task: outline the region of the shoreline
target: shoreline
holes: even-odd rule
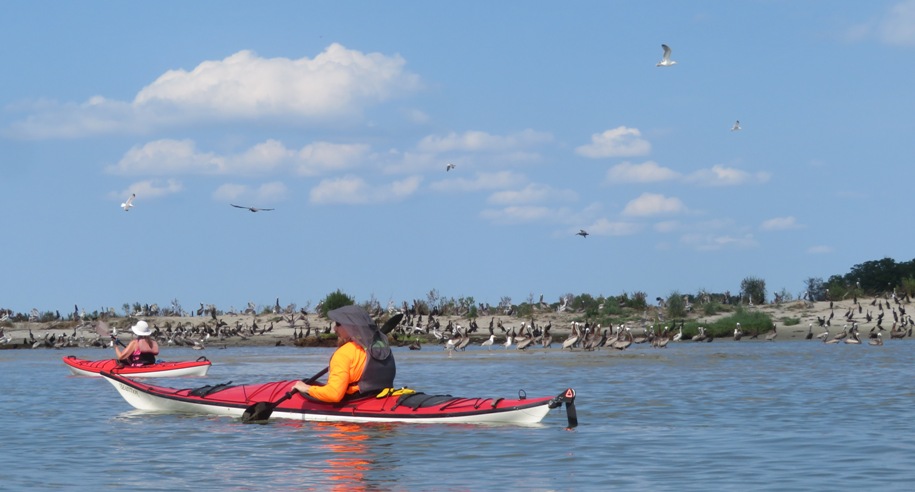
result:
[[[125,342],[132,336],[128,328],[138,319],[145,319],[158,333],[161,350],[178,346],[214,348],[257,346],[334,346],[333,339],[322,340],[321,333],[330,332],[329,321],[314,313],[306,315],[297,312],[289,314],[272,314],[216,316],[156,317],[121,317],[107,319],[109,326],[117,331]],[[876,326],[877,313],[891,311],[906,318],[906,304],[891,306],[888,300],[873,298],[856,304],[851,299],[837,302],[822,301],[811,303],[799,301],[743,307],[744,311],[768,313],[777,328],[776,340],[804,340],[811,329],[816,337],[827,329],[831,336],[843,332],[845,326],[856,323],[862,339]],[[52,348],[101,346],[111,341],[101,339],[96,330],[97,322],[60,320],[45,322],[3,322],[3,342],[0,349],[30,349],[38,341],[48,341],[37,348]],[[532,317],[493,315],[477,317],[478,330],[470,335],[471,343],[480,343],[489,338],[489,323],[501,324],[510,332],[519,330],[533,319],[537,326],[551,325],[553,348],[561,347],[562,341],[571,334],[572,322],[584,322],[584,314],[579,312],[558,312],[544,309],[535,312]],[[465,317],[453,315],[436,317],[442,328],[451,324],[467,329],[471,320]],[[650,327],[660,323],[656,319],[625,322],[635,335],[643,334]],[[686,321],[710,322],[734,314],[728,311],[711,316],[688,315]],[[409,317],[395,331],[395,338],[389,337],[393,346],[401,346],[396,338],[403,338],[402,333],[413,332],[412,327],[405,327]],[[884,341],[890,339],[889,332],[894,324],[891,316],[882,323]],[[504,343],[505,335],[497,327],[494,344]],[[750,333],[745,333],[743,340],[750,341],[766,341],[763,333],[753,340]],[[422,342],[430,345],[442,343],[430,335]],[[656,317],[659,308],[651,306],[645,313]],[[831,319],[831,326],[820,327],[820,319]],[[386,311],[378,318],[379,326],[389,317]],[[801,320],[786,327],[784,320]],[[866,322],[866,314],[871,314],[873,319]],[[734,339],[729,336],[716,338],[724,340]],[[423,316],[423,324],[429,317]]]

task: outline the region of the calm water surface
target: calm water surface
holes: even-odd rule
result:
[[[555,395],[570,385],[577,390],[578,429],[565,431],[565,413],[554,409],[540,426],[396,425],[320,424],[274,420],[266,425],[244,425],[230,418],[144,414],[133,410],[105,380],[72,376],[60,360],[65,354],[95,359],[110,355],[101,349],[0,350],[0,403],[2,450],[0,489],[268,490],[584,490],[910,490],[915,482],[915,434],[912,353],[915,341],[888,341],[884,347],[821,344],[807,341],[686,343],[655,350],[643,344],[624,351],[570,352],[557,349],[523,352],[499,347],[489,351],[475,348],[451,357],[431,345],[418,352],[397,348],[398,383],[426,392],[462,396],[515,396],[520,388],[530,396]],[[159,383],[180,388],[223,382],[250,383],[309,376],[325,367],[330,350],[265,347],[204,351],[214,364],[206,378],[159,379]],[[164,355],[173,360],[195,358],[202,352],[171,348]]]

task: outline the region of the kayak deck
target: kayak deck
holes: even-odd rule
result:
[[[334,404],[315,401],[296,394],[273,409],[272,417],[312,421],[357,422],[457,423],[534,424],[540,422],[551,410],[566,402],[572,428],[574,391],[570,389],[557,397],[527,398],[521,390],[517,399],[493,398],[465,398],[446,395],[429,395],[408,390],[402,394],[395,391],[380,397],[371,396]],[[126,401],[136,408],[144,411],[226,416],[240,418],[247,407],[257,403],[278,401],[295,384],[295,380],[248,385],[233,385],[229,383],[182,389],[151,385],[104,371],[101,375],[114,386]]]
[[[212,362],[202,356],[193,361],[160,361],[156,363],[142,366],[134,366],[120,365],[115,359],[87,360],[70,355],[63,357],[63,361],[74,375],[93,377],[100,377],[102,372],[107,372],[112,374],[127,375],[134,377],[167,377],[190,376],[206,376]]]

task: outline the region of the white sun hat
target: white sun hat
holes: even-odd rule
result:
[[[131,327],[131,331],[135,334],[139,336],[148,336],[152,333],[147,322],[142,320],[141,320]]]

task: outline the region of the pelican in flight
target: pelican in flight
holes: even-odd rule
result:
[[[251,207],[241,206],[234,204],[229,204],[232,206],[238,208],[246,209],[252,212],[265,211],[271,211],[275,209],[271,208],[261,208]]]
[[[671,66],[677,63],[677,62],[670,59],[671,51],[670,47],[665,44],[662,44],[663,54],[663,59],[656,64],[657,67],[664,67]]]
[[[137,194],[133,193],[127,200],[120,205],[126,213],[132,206],[133,208],[133,201]]]
[[[737,131],[742,130],[739,120],[736,120],[731,129],[731,131]]]
[[[447,172],[455,168],[456,167],[455,164],[451,163],[448,163],[446,166],[446,172]]]
[[[579,235],[585,238],[589,235],[589,233],[583,229],[579,229],[581,230],[575,235]]]

